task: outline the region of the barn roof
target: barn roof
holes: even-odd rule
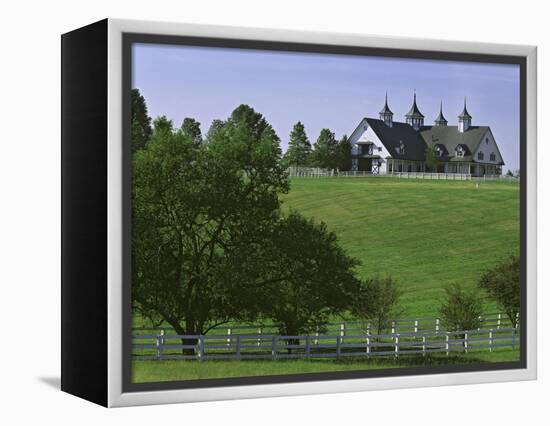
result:
[[[387,126],[383,121],[378,119],[366,118],[367,122],[393,158],[423,161],[425,157],[424,152],[426,148],[425,142],[413,128],[408,124],[394,121],[391,127]],[[399,148],[402,141],[405,147],[405,153],[400,153]]]

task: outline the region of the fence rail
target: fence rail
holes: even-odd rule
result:
[[[358,321],[347,321],[331,322],[323,329],[318,331],[313,335],[326,334],[338,334],[343,338],[349,335],[358,334],[375,334],[387,330],[392,333],[406,333],[433,332],[438,333],[444,331],[442,327],[442,323],[439,317],[418,317],[416,318],[410,318],[392,319],[386,320],[382,326],[378,327],[377,322],[372,320]],[[243,334],[252,334],[261,336],[266,334],[271,335],[280,334],[278,329],[272,324],[231,325],[223,325],[215,327],[210,331],[218,334],[222,333],[228,336]],[[517,328],[519,324],[519,313],[517,314],[514,322],[510,321],[507,315],[503,313],[495,312],[497,313],[488,313],[479,317],[480,323],[479,329],[486,329]],[[172,327],[158,327],[154,328],[140,327],[133,330],[136,335],[143,333],[148,334],[175,333]]]
[[[375,173],[368,171],[342,171],[331,169],[291,167],[288,169],[289,177],[306,178],[339,177],[391,177],[401,179],[439,180],[463,180],[486,181],[494,181],[519,183],[519,177],[503,175],[491,175],[477,176],[467,173],[442,173],[420,172],[389,172]]]
[[[452,352],[464,352],[486,350],[492,352],[495,348],[508,347],[515,349],[519,344],[517,328],[506,328],[492,329],[468,330],[449,332],[398,333],[378,334],[360,334],[348,335],[344,338],[340,335],[299,335],[295,336],[255,334],[245,335],[203,335],[153,334],[133,335],[133,360],[196,360],[201,361],[214,360],[270,359],[303,358],[307,359],[320,358],[364,357],[418,355],[424,356],[434,353],[444,353],[448,356]]]

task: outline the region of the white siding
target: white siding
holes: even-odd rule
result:
[[[499,164],[503,159],[501,155],[495,140],[490,130],[489,129],[483,137],[480,145],[477,150],[473,154],[473,160],[476,162],[490,164]],[[483,160],[479,160],[478,157],[479,152],[483,152]],[[493,152],[495,155],[495,159],[491,162],[491,155]]]
[[[359,151],[358,148],[358,142],[372,142],[374,145],[373,155],[380,155],[381,166],[380,167],[380,173],[387,173],[387,158],[390,154],[386,148],[369,125],[368,124],[367,120],[363,119],[352,134],[351,133],[350,139],[352,150],[352,155],[357,155]]]

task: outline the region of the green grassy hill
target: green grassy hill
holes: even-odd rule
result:
[[[394,275],[402,285],[404,292],[402,300],[403,317],[436,316],[445,285],[453,281],[474,287],[482,272],[506,255],[519,252],[519,184],[480,181],[478,189],[473,181],[427,181],[386,178],[297,178],[292,180],[290,192],[282,197],[284,208],[297,210],[306,216],[325,222],[349,253],[362,261],[357,273],[364,277],[377,273]],[[485,312],[495,311],[496,307],[491,301],[485,299]]]

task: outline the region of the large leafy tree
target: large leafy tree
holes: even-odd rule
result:
[[[280,163],[279,139],[262,115],[247,106],[241,106],[210,135],[207,144],[198,144],[180,129],[174,131],[166,118],[156,119],[152,138],[145,148],[135,153],[133,163],[133,276],[132,297],[136,308],[149,317],[161,318],[173,327],[178,334],[203,334],[215,325],[232,319],[243,320],[254,318],[260,292],[267,286],[281,279],[277,274],[285,271],[266,271],[266,264],[258,259],[279,218],[279,193],[288,191],[287,177]]]
[[[358,264],[357,260],[347,255],[338,244],[336,235],[328,231],[324,223],[317,224],[294,212],[280,220],[271,237],[268,246],[264,248],[265,261],[278,279],[267,288],[262,310],[265,316],[271,319],[283,335],[294,336],[318,330],[323,331],[331,315],[342,313],[348,309],[358,292],[361,284],[354,274],[354,267]]]
[[[291,132],[287,150],[284,156],[284,163],[288,166],[304,166],[308,165],[309,159],[311,152],[311,144],[307,137],[304,126],[299,120],[293,127]]]
[[[335,136],[336,135],[327,128],[322,129],[313,149],[311,156],[312,160],[312,165],[323,168],[334,169],[338,168],[338,142]]]
[[[515,255],[511,255],[497,263],[494,267],[486,271],[482,276],[479,282],[479,286],[487,291],[492,298],[496,301],[500,308],[504,310],[509,318],[512,324],[516,324],[516,316],[520,309],[520,261],[519,257]]]
[[[133,152],[144,147],[151,136],[152,131],[151,122],[151,118],[149,117],[145,99],[140,93],[139,89],[135,88],[131,90],[131,127],[132,149]]]

